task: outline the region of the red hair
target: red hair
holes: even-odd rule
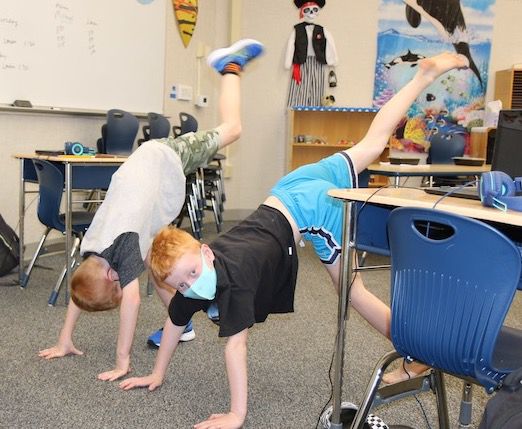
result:
[[[71,280],[71,298],[78,307],[89,312],[110,310],[119,306],[121,299],[121,288],[118,282],[113,281],[107,277],[107,267],[101,262],[97,256],[91,255],[81,263],[74,273]]]
[[[153,240],[150,256],[150,269],[152,273],[158,280],[163,281],[170,273],[175,265],[183,255],[190,251],[199,251],[201,247],[201,243],[188,233],[182,230],[172,226],[168,226],[161,229]]]

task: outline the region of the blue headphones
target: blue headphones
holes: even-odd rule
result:
[[[67,141],[69,142],[65,142],[64,146],[65,154],[72,155],[94,155],[95,153],[94,149],[85,146],[78,142],[71,142]]]
[[[516,197],[516,191],[522,191],[522,177],[518,177],[514,180],[506,173],[498,171],[490,171],[492,172],[483,173],[481,177],[479,189],[481,202],[485,206],[498,208],[499,209],[505,211],[509,209],[517,211],[522,211],[522,197]]]

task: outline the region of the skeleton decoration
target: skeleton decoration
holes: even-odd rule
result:
[[[302,0],[294,0],[295,6],[299,8],[299,15],[301,22],[295,25],[288,41],[285,59],[285,68],[292,70],[287,106],[320,106],[323,99],[325,84],[325,67],[330,66],[336,66],[338,59],[334,41],[332,35],[323,27],[314,23],[325,4],[325,0],[306,1]]]
[[[320,8],[316,3],[312,2],[306,2],[300,9],[300,18],[302,19],[304,18],[306,22],[311,22],[318,16]],[[325,5],[323,0],[321,8]]]

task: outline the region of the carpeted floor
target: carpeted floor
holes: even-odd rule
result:
[[[0,282],[0,427],[5,428],[189,428],[211,414],[228,410],[229,395],[223,360],[224,340],[217,338],[217,329],[202,313],[195,316],[196,340],[180,345],[170,365],[164,384],[154,392],[140,389],[123,393],[116,383],[96,381],[96,374],[113,368],[118,317],[117,311],[82,315],[75,336],[75,344],[85,355],[45,361],[38,358],[37,351],[55,344],[66,310],[63,293],[55,309],[47,306],[47,298],[63,261],[63,255],[44,257],[39,264],[52,269],[36,268],[26,290],[11,285],[16,275],[3,277]],[[266,323],[254,326],[249,333],[249,412],[245,426],[252,429],[315,428],[319,416],[330,396],[329,370],[337,325],[337,297],[327,275],[309,245],[301,250],[295,314],[271,316]],[[391,346],[352,310],[348,326],[343,393],[343,401],[359,402],[375,363]],[[165,322],[166,313],[157,296],[147,297],[144,279],[142,285],[142,304],[132,356],[132,375],[147,375],[153,366],[156,352],[146,346],[146,337]],[[374,412],[390,424],[405,424],[417,428],[437,427],[433,394],[419,394],[420,405],[412,398],[379,408]],[[382,271],[364,274],[367,287],[383,299],[388,300],[389,272]],[[457,421],[462,382],[448,377],[447,387],[452,423]],[[478,424],[487,397],[480,388],[474,387],[474,423]],[[518,300],[510,322],[521,328],[522,301]],[[210,224],[205,231],[204,241],[210,240],[215,234]]]

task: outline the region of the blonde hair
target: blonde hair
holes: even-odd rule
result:
[[[196,239],[186,232],[173,226],[168,226],[161,229],[153,240],[150,256],[150,269],[155,278],[163,282],[170,273],[175,265],[184,254],[191,251],[199,251],[201,244]]]
[[[121,289],[119,283],[107,278],[107,266],[102,263],[96,256],[91,255],[81,263],[74,273],[71,280],[71,298],[78,307],[86,311],[92,312],[109,310],[117,307],[121,301]]]

